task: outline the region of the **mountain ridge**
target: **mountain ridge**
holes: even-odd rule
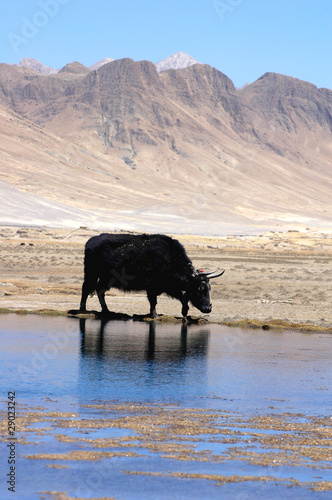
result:
[[[175,53],[163,60],[155,64],[158,72],[161,72],[168,69],[182,69],[191,65],[198,63],[194,58],[187,54],[181,51]],[[43,64],[43,63],[33,58],[26,57],[21,59],[17,66],[21,66],[26,67],[35,71],[39,73],[47,75],[52,74],[56,74],[62,71],[69,65],[70,65],[75,63],[67,63],[63,68],[57,69],[51,67]],[[101,66],[117,60],[109,57],[106,57],[87,67],[91,71],[98,70]],[[77,64],[81,64],[82,63],[74,62]]]
[[[181,51],[179,51],[156,63],[154,63],[159,73],[166,70],[173,69],[182,69],[195,64],[202,64],[186,53]],[[56,69],[46,65],[35,59],[29,57],[25,57],[17,64],[12,64],[15,66],[28,68],[45,75],[52,74],[56,74],[62,70],[66,66],[73,63],[68,63],[62,68]],[[106,57],[87,67],[91,71],[97,70],[102,66],[118,59]],[[245,84],[239,87],[236,87],[237,90],[241,90],[251,84],[250,82],[246,82]],[[289,78],[293,78],[297,80],[302,81],[295,77],[283,75]],[[321,89],[332,90],[324,87],[323,86]],[[257,81],[263,77],[259,77]]]

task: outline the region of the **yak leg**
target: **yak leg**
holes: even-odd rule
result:
[[[147,294],[149,302],[150,302],[150,316],[153,318],[157,318],[158,316],[157,312],[156,311],[157,300],[157,296],[155,293],[149,292]]]
[[[188,301],[184,300],[182,303],[182,311],[183,319],[185,320],[187,319],[187,315],[189,310]]]
[[[99,277],[93,274],[85,274],[84,281],[82,287],[82,291],[80,305],[80,310],[82,311],[86,311],[86,304],[89,294],[93,295],[93,294],[96,289],[97,282]]]
[[[102,280],[99,280],[97,287],[97,293],[100,304],[102,309],[102,313],[108,313],[110,312],[107,306],[105,299],[105,294],[108,289],[108,288]]]
[[[100,304],[102,308],[102,313],[108,313],[110,312],[107,306],[105,299],[105,292],[108,290],[106,289],[98,289],[97,292],[98,297]]]
[[[187,320],[187,316],[189,309],[188,303],[189,301],[189,293],[182,293],[181,296],[180,300],[182,305],[182,311],[183,321],[185,321]]]
[[[86,311],[86,304],[88,296],[91,292],[91,288],[87,280],[84,280],[82,287],[82,292],[80,304],[80,310],[82,311]]]
[[[186,293],[181,292],[183,291],[178,291],[180,292],[175,292],[171,294],[171,296],[177,299],[181,302],[182,306],[182,310],[183,320],[186,320],[189,308],[188,303],[189,299],[189,295]]]

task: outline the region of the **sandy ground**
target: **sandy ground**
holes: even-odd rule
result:
[[[204,270],[225,269],[225,274],[212,282],[212,296],[213,310],[210,315],[201,315],[213,322],[234,323],[249,319],[267,323],[275,320],[328,328],[332,327],[331,299],[332,295],[332,233],[308,228],[303,231],[271,232],[255,236],[232,236],[216,238],[208,238],[197,236],[185,236],[177,237],[184,245],[195,266]],[[83,263],[84,245],[88,238],[98,232],[83,228],[76,230],[4,226],[0,228],[0,308],[14,310],[33,310],[50,309],[63,312],[78,308],[83,276]],[[110,310],[130,314],[146,314],[150,308],[144,293],[126,294],[113,289],[107,293],[107,300]],[[181,303],[162,295],[158,301],[157,310],[159,314],[180,315]],[[88,299],[88,309],[100,309],[97,298]],[[189,314],[200,315],[196,308],[191,308]]]

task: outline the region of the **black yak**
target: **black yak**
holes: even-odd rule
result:
[[[105,292],[113,287],[125,291],[146,291],[150,306],[150,314],[154,319],[157,315],[156,310],[157,296],[163,293],[179,300],[182,305],[182,314],[185,319],[189,309],[188,302],[204,313],[211,313],[212,305],[210,301],[210,288],[209,279],[220,276],[225,271],[208,273],[196,271],[184,248],[177,240],[165,235],[155,234],[141,234],[137,235],[127,234],[111,234],[103,233],[88,240],[85,247],[84,268],[84,280],[80,307],[80,311],[85,311],[88,296],[96,291],[102,308],[102,313],[109,313],[105,298]]]

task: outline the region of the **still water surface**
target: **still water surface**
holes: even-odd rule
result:
[[[46,412],[73,412],[82,419],[97,419],[106,415],[98,406],[104,404],[144,404],[178,410],[192,408],[227,412],[237,418],[289,414],[299,419],[330,416],[332,408],[331,388],[332,379],[331,370],[332,338],[327,333],[308,334],[298,332],[228,328],[220,325],[189,325],[91,320],[79,320],[75,318],[2,315],[0,328],[1,364],[0,387],[4,410],[8,391],[15,391],[19,415],[37,407]],[[123,470],[178,471],[232,475],[276,475],[276,470],[271,471],[271,467],[254,467],[242,462],[224,461],[220,464],[203,462],[166,460],[157,455],[134,458],[105,459],[95,462],[81,460],[64,462],[67,468],[58,469],[45,467],[55,462],[23,458],[28,455],[49,451],[62,453],[83,447],[57,441],[58,423],[52,422],[52,431],[36,436],[22,432],[27,441],[32,436],[31,444],[18,444],[17,491],[15,498],[40,498],[40,491],[66,491],[73,496],[78,493],[77,484],[87,474],[94,470],[97,480],[83,491],[85,498],[108,496],[125,499],[156,498],[263,498],[267,495],[273,498],[290,498],[300,494],[301,498],[332,497],[331,492],[319,494],[302,487],[296,491],[281,484],[243,482],[218,486],[213,482],[200,479],[174,479],[144,476],[124,475]],[[278,477],[295,477],[300,481],[313,481],[315,477],[332,481],[330,472],[319,467],[305,471],[300,467],[289,469],[284,466],[277,473]],[[113,429],[94,430],[94,437],[135,435],[134,430]],[[4,477],[0,477],[1,494],[5,490]],[[204,445],[215,453],[216,444]],[[43,425],[37,420],[30,429]],[[6,462],[1,469],[6,470]]]

